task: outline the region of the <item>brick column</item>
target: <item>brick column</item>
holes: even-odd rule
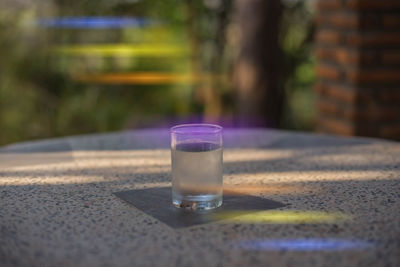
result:
[[[317,82],[314,87],[317,97],[318,116],[317,121],[317,131],[345,135],[356,135],[388,138],[400,140],[400,0],[320,0],[316,2],[317,8],[316,22],[317,26],[315,53],[317,60]]]

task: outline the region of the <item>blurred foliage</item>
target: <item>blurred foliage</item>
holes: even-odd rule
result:
[[[311,87],[315,80],[314,63],[314,59],[312,55],[312,49],[314,30],[312,2],[308,1],[302,1],[284,0],[285,7],[282,24],[282,47],[284,51],[284,56],[286,101],[286,105],[283,116],[282,127],[287,129],[306,130],[312,130],[314,126],[315,111],[314,104],[314,96]]]
[[[182,73],[195,72],[229,73],[231,61],[224,48],[226,42],[224,33],[232,7],[232,1],[221,0],[219,8],[213,6],[214,1],[192,1],[164,0],[142,1],[75,1],[56,0],[45,6],[28,1],[25,6],[12,6],[9,1],[0,4],[0,145],[19,141],[68,135],[119,130],[130,128],[162,125],[169,118],[204,113],[206,102],[196,94],[199,88],[208,86],[209,80],[203,84],[127,85],[85,84],[74,79],[77,75],[96,73],[151,71]],[[311,85],[314,79],[313,62],[311,55],[312,14],[308,5],[302,1],[285,1],[286,8],[282,28],[282,44],[285,54],[285,85],[288,97],[283,124],[285,128],[307,130],[312,128],[313,115]],[[122,44],[162,44],[186,46],[194,52],[190,55],[165,57],[89,56],[54,54],[51,49],[61,45]],[[35,25],[38,18],[48,17],[82,16],[136,16],[150,18],[160,23],[146,28],[94,29],[42,28]],[[230,83],[226,85],[216,84],[225,110],[231,106]]]

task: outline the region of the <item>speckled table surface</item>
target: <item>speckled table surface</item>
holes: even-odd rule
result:
[[[129,190],[170,186],[170,157],[168,132],[164,130],[140,130],[100,135],[89,135],[16,144],[0,148],[0,266],[313,266],[400,266],[400,143],[381,140],[360,138],[345,138],[270,130],[226,130],[224,134],[224,184],[230,192],[252,195],[285,204],[285,207],[231,217],[229,213],[220,221],[176,229],[117,197],[112,193]]]

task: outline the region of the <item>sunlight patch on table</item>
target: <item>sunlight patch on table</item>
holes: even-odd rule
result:
[[[292,182],[305,182],[338,181],[356,181],[379,180],[388,179],[392,177],[393,173],[392,171],[379,170],[362,170],[364,171],[356,170],[322,170],[297,171],[295,168],[291,169],[287,168],[289,170],[275,171],[274,170],[261,172],[244,171],[236,173],[227,173],[224,177],[224,181],[228,181],[231,183],[240,182],[244,183],[271,182],[279,182],[283,183]]]
[[[28,166],[28,168],[34,166],[39,166],[46,167],[53,166],[57,165],[61,163],[63,164],[74,161],[71,151],[66,152],[35,152],[13,153],[0,153],[0,169],[5,169]]]
[[[83,184],[103,182],[110,182],[103,177],[97,176],[85,176],[84,178],[80,177],[63,176],[33,177],[12,177],[2,176],[0,179],[0,186],[12,186],[35,185],[53,185],[76,184]]]

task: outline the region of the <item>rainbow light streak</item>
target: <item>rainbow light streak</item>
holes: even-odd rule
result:
[[[154,21],[146,18],[126,17],[85,17],[72,17],[52,18],[42,19],[38,20],[37,24],[43,27],[66,28],[90,28],[94,29],[113,28],[137,27],[141,27],[150,25],[155,23]]]
[[[247,250],[274,251],[279,250],[302,251],[333,251],[354,250],[358,250],[369,249],[375,247],[375,243],[359,240],[352,240],[329,238],[324,239],[314,238],[306,239],[308,238],[303,238],[299,239],[275,239],[243,241],[235,244],[238,248]]]
[[[282,211],[278,210],[262,211],[258,211],[235,211],[219,212],[211,215],[217,219],[223,220],[234,223],[249,223],[272,224],[308,224],[331,223],[337,223],[343,221],[349,220],[353,217],[342,213],[337,212],[327,213],[329,212],[312,211],[294,211],[290,210]]]
[[[262,193],[267,194],[275,194],[277,193],[282,194],[286,194],[296,192],[297,194],[301,193],[305,193],[312,189],[312,190],[316,191],[317,189],[309,186],[305,187],[290,185],[262,185],[242,184],[240,185],[224,185],[224,195],[241,195],[258,194]]]
[[[171,73],[149,72],[138,72],[134,73],[121,73],[99,74],[85,75],[77,76],[76,80],[87,83],[117,84],[181,84],[190,84],[198,82],[204,79],[208,79],[210,75],[197,75],[187,74]]]
[[[181,56],[189,54],[189,50],[186,46],[182,45],[171,45],[137,44],[134,45],[130,44],[110,44],[106,45],[71,45],[57,46],[50,49],[54,53],[69,55],[86,56],[133,56],[137,57],[144,56]]]

